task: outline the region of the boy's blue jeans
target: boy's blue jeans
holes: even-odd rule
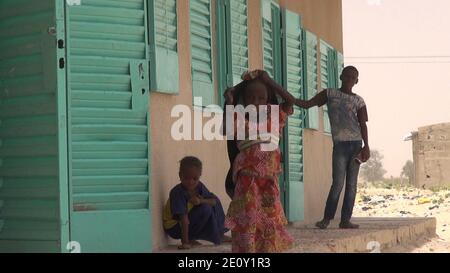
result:
[[[362,141],[349,141],[347,142],[334,142],[332,162],[332,173],[333,179],[331,188],[328,197],[325,210],[324,217],[325,220],[330,220],[334,219],[341,192],[345,183],[346,184],[345,193],[341,215],[341,222],[351,221],[357,188],[357,182],[360,166],[355,160],[362,147]]]

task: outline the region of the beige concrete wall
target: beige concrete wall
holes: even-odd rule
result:
[[[418,133],[413,135],[413,154],[415,169],[415,180],[414,185],[425,188],[442,187],[446,187],[450,186],[450,123],[445,123],[419,128]]]
[[[324,40],[340,52],[343,52],[342,2],[341,0],[278,0],[280,6],[288,9],[301,15],[303,27],[316,34],[319,38]]]
[[[413,132],[412,135],[412,149],[413,153],[414,173],[414,178],[412,182],[411,182],[413,186],[420,187],[420,183],[418,177],[420,177],[419,174],[424,172],[423,165],[423,155],[419,153],[420,147],[420,143],[418,137],[418,132]]]
[[[252,69],[263,69],[263,64],[262,33],[261,29],[262,25],[261,12],[261,5],[259,0],[248,0],[248,15],[249,37],[249,67]]]
[[[224,179],[229,167],[225,141],[182,141],[178,142],[173,140],[170,133],[171,127],[176,118],[171,118],[171,111],[173,106],[179,104],[192,105],[191,63],[190,59],[189,18],[188,14],[189,6],[189,1],[178,1],[179,55],[179,69],[180,95],[172,95],[152,93],[150,98],[151,120],[151,146],[152,174],[151,178],[152,188],[152,224],[152,230],[153,246],[155,250],[165,246],[167,242],[162,225],[162,215],[163,207],[168,197],[171,188],[179,183],[178,174],[178,160],[187,155],[197,156],[203,161],[204,167],[202,179],[210,190],[218,195],[226,209],[229,203],[229,199],[226,195],[224,188]]]
[[[202,179],[211,191],[217,194],[221,199],[226,211],[230,201],[224,190],[224,180],[229,167],[225,141],[186,141],[178,142],[173,140],[170,134],[172,123],[177,119],[170,117],[172,106],[179,104],[192,105],[192,95],[189,28],[189,1],[178,1],[179,55],[179,67],[180,95],[172,95],[152,93],[150,98],[151,120],[151,162],[152,210],[152,228],[153,248],[157,250],[165,246],[167,242],[162,226],[162,211],[170,190],[174,186],[178,183],[178,162],[183,156],[192,155],[199,157],[204,162],[204,169]],[[323,129],[317,132],[310,130],[305,131],[305,217],[307,222],[313,222],[322,216],[325,200],[331,181],[331,138],[323,134]],[[315,1],[280,1],[281,6],[287,5],[291,10],[296,11],[302,14],[304,24],[309,30],[314,32],[338,49],[342,49],[341,10],[339,1],[313,0]],[[263,68],[260,4],[259,0],[249,0],[249,65],[251,69]],[[329,6],[324,3],[334,2]],[[325,20],[322,18],[334,18]]]

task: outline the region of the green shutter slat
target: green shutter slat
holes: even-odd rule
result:
[[[202,97],[204,106],[211,105],[214,101],[214,93],[212,49],[212,41],[211,10],[211,2],[208,0],[190,0],[190,18],[191,40],[192,79],[193,81],[193,97]]]
[[[284,144],[287,152],[287,156],[285,156],[285,179],[287,184],[286,209],[288,220],[292,222],[304,220],[304,201],[303,166],[303,137],[304,117],[303,110],[294,106],[294,114],[290,117],[287,126],[287,131]],[[294,97],[301,98],[305,97],[304,86],[304,44],[303,35],[299,15],[287,10],[283,10],[283,70],[283,85],[291,92]]]
[[[179,81],[178,74],[179,70],[178,55],[177,3],[176,0],[154,0],[149,2],[149,11],[153,16],[149,16],[151,59],[150,79],[152,91],[171,94],[179,94]]]
[[[177,21],[176,0],[153,0],[154,6],[155,18],[154,18],[156,29],[156,43],[157,45],[172,51],[177,51]]]
[[[318,46],[317,37],[312,33],[308,31],[304,30],[303,35],[305,41],[304,46],[304,53],[306,65],[305,78],[305,88],[306,90],[304,98],[308,100],[312,98],[317,95],[318,91],[318,69],[317,65],[318,57]],[[319,129],[319,113],[317,107],[313,107],[307,111],[306,128],[317,130]]]

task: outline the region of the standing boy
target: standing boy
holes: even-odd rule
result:
[[[343,229],[357,229],[359,226],[350,222],[352,215],[357,189],[357,180],[360,166],[360,162],[366,162],[370,157],[370,150],[368,140],[368,131],[366,123],[368,119],[367,109],[363,98],[352,92],[353,87],[358,83],[359,72],[354,66],[348,66],[344,68],[340,77],[342,84],[341,89],[327,89],[317,95],[309,101],[296,100],[296,105],[300,107],[308,109],[315,106],[321,106],[327,103],[330,120],[333,142],[332,174],[333,180],[327,201],[323,220],[316,223],[316,226],[321,229],[326,229],[332,219],[334,219],[340,195],[345,182],[346,183],[344,200],[341,215],[341,221],[339,227]]]

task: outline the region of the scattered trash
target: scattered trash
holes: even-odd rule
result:
[[[400,219],[407,219],[416,217],[429,219],[434,218],[437,220],[436,225],[436,232],[442,236],[447,238],[440,241],[447,243],[446,244],[450,243],[448,237],[450,233],[450,191],[444,191],[434,192],[427,190],[404,188],[389,190],[382,188],[372,187],[374,188],[365,188],[358,192],[356,199],[357,203],[355,206],[355,210],[358,217],[397,217]],[[441,250],[433,245],[421,249],[426,252],[437,252]]]
[[[418,204],[426,204],[431,202],[431,199],[424,197],[418,199]]]
[[[386,201],[384,197],[382,196],[374,196],[370,199],[372,200],[368,202],[370,205],[374,205],[375,206],[380,204],[384,204]],[[369,199],[371,198],[367,198],[367,200]]]
[[[440,204],[444,203],[445,200],[441,198],[437,199],[435,199],[431,202],[434,204]]]
[[[395,199],[394,195],[386,195],[385,194],[384,199],[394,201],[392,200],[396,200]]]

